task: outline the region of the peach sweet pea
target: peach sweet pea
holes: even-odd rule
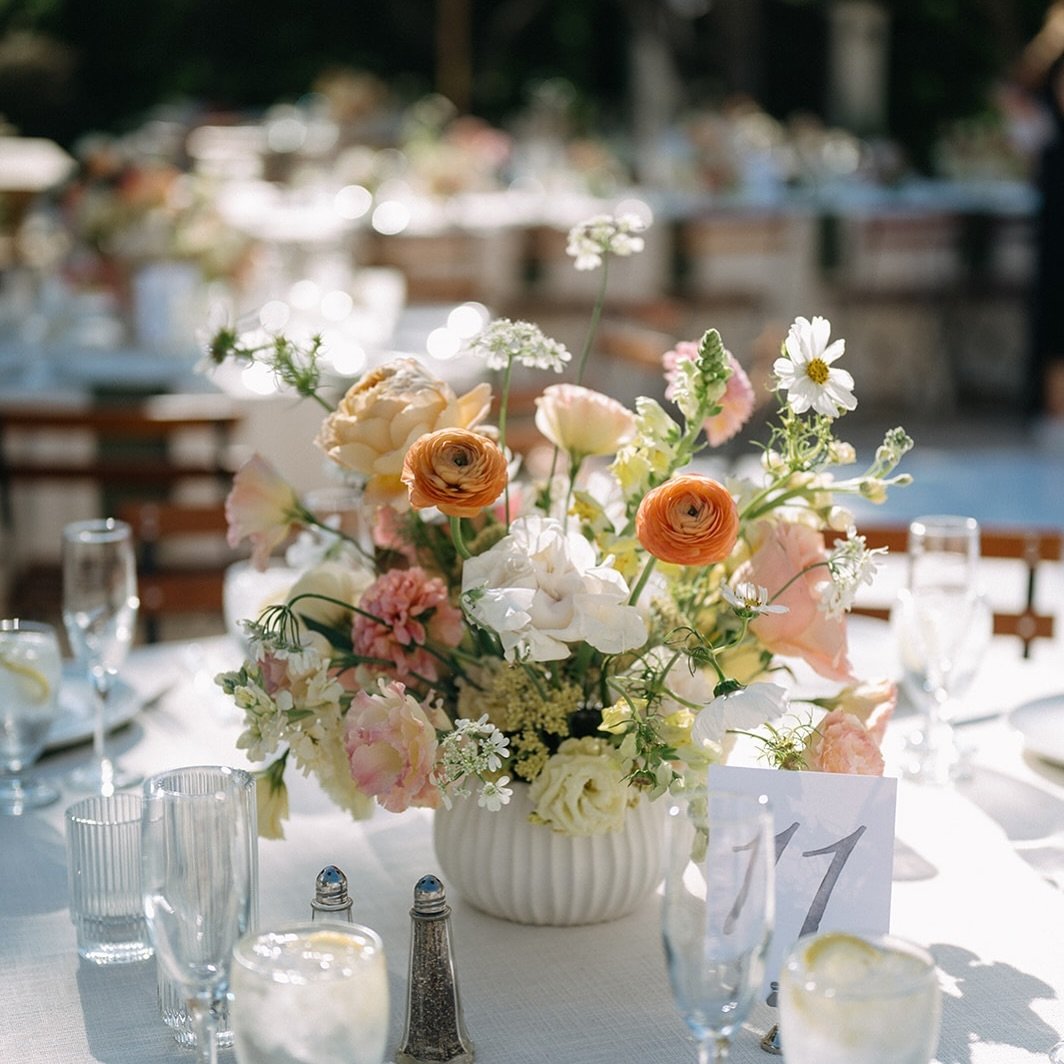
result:
[[[364,499],[368,506],[389,505],[401,510],[408,509],[407,492],[400,478],[406,453],[415,440],[429,432],[452,427],[469,428],[479,423],[488,413],[491,397],[490,385],[481,383],[459,398],[449,385],[430,376],[414,358],[400,358],[371,372],[350,388],[334,412],[324,420],[316,443],[333,461],[366,477]]]
[[[771,602],[787,607],[786,613],[758,615],[751,623],[751,631],[774,654],[804,659],[819,675],[836,680],[853,680],[853,675],[847,653],[845,616],[829,616],[820,606],[819,586],[830,577],[824,563],[828,557],[822,533],[802,523],[774,521],[761,523],[755,531],[753,554],[734,576],[736,582],[745,580],[766,588]]]
[[[535,423],[538,430],[553,444],[570,455],[579,457],[604,456],[613,454],[633,437],[635,432],[635,419],[633,414],[619,402],[599,392],[575,384],[557,384],[546,387],[536,401]]]
[[[361,690],[354,696],[346,717],[344,741],[352,779],[363,792],[376,797],[382,806],[392,812],[401,812],[412,806],[435,808],[439,802],[439,792],[432,780],[437,748],[436,727],[450,727],[446,719],[440,720],[438,711],[422,705],[407,692],[403,683],[381,681],[376,692]]]
[[[821,720],[806,746],[804,757],[807,768],[817,771],[870,775],[883,775],[884,761],[875,738],[857,717],[838,708],[830,712]]]
[[[300,510],[299,502],[294,491],[267,460],[255,453],[236,473],[232,487],[225,503],[225,512],[228,526],[227,541],[230,547],[235,547],[247,537],[252,545],[251,562],[260,571],[266,569],[271,554],[292,532]]]
[[[727,489],[717,481],[695,474],[678,475],[648,493],[639,505],[636,517],[636,534],[643,547],[661,561],[683,565],[705,565],[720,561],[729,555],[738,537],[739,519],[736,504]]]
[[[494,442],[482,435],[465,429],[443,429],[421,437],[408,450],[402,469],[401,481],[409,488],[409,504],[416,509],[435,507],[449,517],[474,517],[497,500],[504,490],[508,479],[508,467],[505,457]]]

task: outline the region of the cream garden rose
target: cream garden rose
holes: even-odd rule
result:
[[[491,385],[482,382],[460,397],[445,383],[430,376],[414,358],[400,358],[368,374],[348,390],[335,411],[324,420],[317,439],[318,446],[334,461],[366,478],[363,498],[367,506],[390,505],[399,510],[409,509],[406,487],[400,479],[407,450],[419,437],[443,428],[473,428],[488,414],[491,398]]]
[[[534,806],[533,819],[550,827],[554,830],[572,836],[589,836],[622,830],[629,803],[636,799],[622,775],[620,764],[610,744],[592,737],[564,740],[555,755],[551,757],[530,787],[530,797]]]
[[[304,572],[290,589],[287,599],[299,616],[324,625],[337,626],[345,623],[350,618],[353,606],[375,579],[369,570],[338,562],[324,562]]]

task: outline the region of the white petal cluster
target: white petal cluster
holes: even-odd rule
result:
[[[501,318],[492,322],[489,326],[470,340],[468,348],[471,354],[484,359],[489,369],[504,370],[513,362],[532,368],[551,370],[560,373],[571,359],[571,354],[563,344],[546,336],[536,324]]]
[[[642,251],[645,243],[641,234],[646,228],[644,221],[636,215],[628,214],[616,216],[603,214],[588,219],[569,230],[566,252],[575,259],[575,268],[579,270],[592,270],[601,265],[605,254],[611,254],[624,257]]]
[[[624,578],[606,561],[600,563],[593,546],[576,531],[567,532],[561,522],[536,514],[515,520],[508,535],[489,550],[467,561],[463,569],[463,600],[473,620],[498,634],[507,660],[551,661],[569,658],[572,644],[586,642],[601,652],[615,654],[641,646],[647,638],[647,628],[638,610],[627,604],[630,592]]]

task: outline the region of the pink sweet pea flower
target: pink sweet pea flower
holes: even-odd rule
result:
[[[730,352],[725,353],[732,373],[719,400],[721,411],[705,420],[703,427],[707,439],[712,446],[718,446],[735,436],[750,418],[755,405],[755,392],[746,372]],[[680,362],[697,360],[699,348],[697,343],[689,341],[680,341],[674,349],[663,354],[663,363],[667,385],[665,396],[670,400],[674,398],[676,368]]]
[[[251,561],[255,568],[261,571],[267,568],[271,554],[289,535],[299,523],[300,506],[295,492],[266,459],[255,453],[237,472],[225,504],[225,512],[228,525],[227,540],[230,547],[235,547],[247,537],[252,545]]]
[[[355,614],[352,626],[352,642],[355,653],[367,657],[389,660],[394,663],[394,675],[399,679],[406,679],[416,674],[430,681],[438,678],[438,660],[423,646],[430,641],[442,647],[456,647],[463,637],[464,627],[461,612],[449,603],[446,583],[440,577],[431,577],[419,566],[406,569],[392,569],[384,573],[366,590],[359,603],[360,613]]]
[[[346,717],[344,742],[352,779],[361,791],[375,797],[384,808],[393,812],[401,812],[412,806],[435,808],[439,802],[439,792],[432,779],[437,749],[436,712],[423,706],[406,691],[403,683],[381,680],[378,692],[360,691],[352,701]]]
[[[819,675],[842,681],[853,679],[847,648],[845,616],[831,617],[820,607],[819,585],[830,578],[826,567],[820,564],[828,558],[822,534],[813,528],[795,522],[776,521],[761,523],[755,534],[755,548],[751,557],[735,574],[735,581],[748,581],[767,589],[770,602],[787,607],[787,613],[760,615],[751,622],[750,629],[769,651],[784,656],[803,658]]]
[[[857,717],[838,708],[830,712],[821,720],[806,747],[805,760],[808,768],[817,771],[869,775],[883,775],[884,761],[874,736]]]

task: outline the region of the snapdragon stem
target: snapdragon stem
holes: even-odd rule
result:
[[[609,254],[604,252],[602,259],[602,269],[601,280],[597,297],[593,308],[579,362],[576,383],[581,384],[585,373],[586,367],[603,309],[607,285]]]
[[[472,556],[465,544],[461,528],[461,519],[455,516],[449,516],[449,526],[452,540],[456,550],[461,557],[466,560],[470,559]]]

